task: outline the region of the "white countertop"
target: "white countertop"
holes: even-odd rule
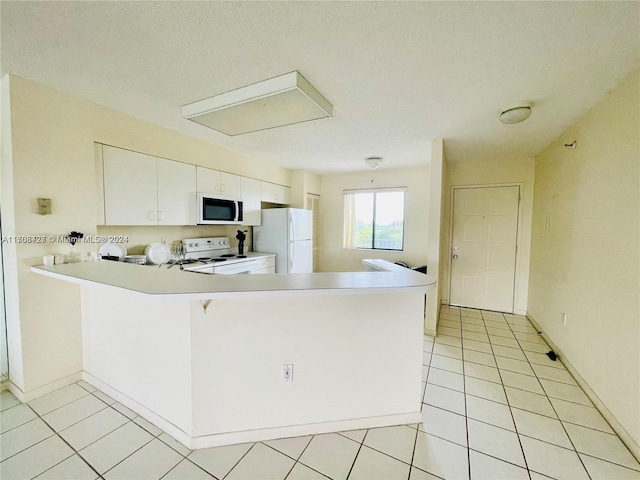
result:
[[[386,265],[390,271],[362,272],[337,272],[315,273],[237,275],[212,275],[183,271],[176,267],[171,268],[100,260],[101,261],[45,266],[33,266],[31,272],[74,283],[126,290],[137,294],[171,300],[203,300],[216,298],[270,296],[358,294],[370,294],[373,288],[376,293],[400,293],[406,289],[425,292],[435,286],[436,281],[433,277],[404,268],[396,269],[394,264],[381,260],[376,260],[379,271]]]

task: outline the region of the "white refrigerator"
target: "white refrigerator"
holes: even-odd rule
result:
[[[253,251],[276,253],[276,273],[309,273],[313,271],[312,233],[312,211],[308,210],[292,208],[275,208],[261,210],[262,224],[253,228]]]

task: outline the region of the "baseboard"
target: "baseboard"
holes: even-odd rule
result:
[[[80,371],[67,376],[37,388],[27,391],[23,390],[10,381],[4,383],[9,383],[8,388],[15,397],[23,403],[29,402],[35,399],[81,380],[83,375]]]
[[[9,381],[7,380],[5,380],[0,383],[0,392],[7,390],[9,390]]]
[[[232,444],[271,440],[308,435],[312,435],[342,431],[400,425],[422,423],[422,416],[420,412],[380,416],[320,423],[277,427],[202,436],[193,438],[192,449],[199,449]]]
[[[434,337],[438,334],[437,333],[435,330],[428,329],[425,329],[424,331],[424,335],[426,335]]]
[[[418,412],[370,417],[312,424],[295,425],[207,435],[193,437],[183,430],[124,394],[86,372],[82,373],[83,380],[132,410],[171,436],[189,449],[193,450],[226,445],[277,439],[350,430],[409,424],[422,423],[422,414]]]
[[[526,315],[529,320],[537,331],[540,332],[543,338],[558,357],[566,368],[598,410],[627,447],[634,457],[640,462],[640,446],[626,430],[600,399],[598,396],[581,376],[552,340],[546,334],[528,311]]]
[[[133,411],[165,432],[187,448],[192,449],[192,436],[171,422],[119,391],[83,370],[82,379],[102,392],[106,394]]]

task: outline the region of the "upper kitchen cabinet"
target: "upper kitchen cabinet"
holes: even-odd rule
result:
[[[261,201],[266,202],[277,204],[283,204],[288,205],[290,202],[290,192],[291,188],[284,186],[271,183],[267,182],[261,182]]]
[[[158,214],[157,212],[158,225],[196,225],[196,198],[194,188],[196,181],[196,166],[165,159],[157,158],[157,164]]]
[[[227,197],[241,198],[241,178],[240,176],[203,167],[197,166],[197,191],[205,193],[214,194]]]
[[[195,166],[189,165],[144,154],[104,145],[102,149],[103,156],[104,190],[104,216],[106,225],[195,225],[195,193],[196,175]]]
[[[252,226],[261,225],[261,183],[259,180],[243,177],[241,179],[241,189],[243,205],[243,216],[244,218],[243,225],[247,225]]]

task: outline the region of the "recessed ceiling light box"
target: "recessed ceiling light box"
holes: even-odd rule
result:
[[[183,114],[185,118],[231,136],[243,134],[332,116],[332,105],[297,71],[289,73],[183,106]]]

